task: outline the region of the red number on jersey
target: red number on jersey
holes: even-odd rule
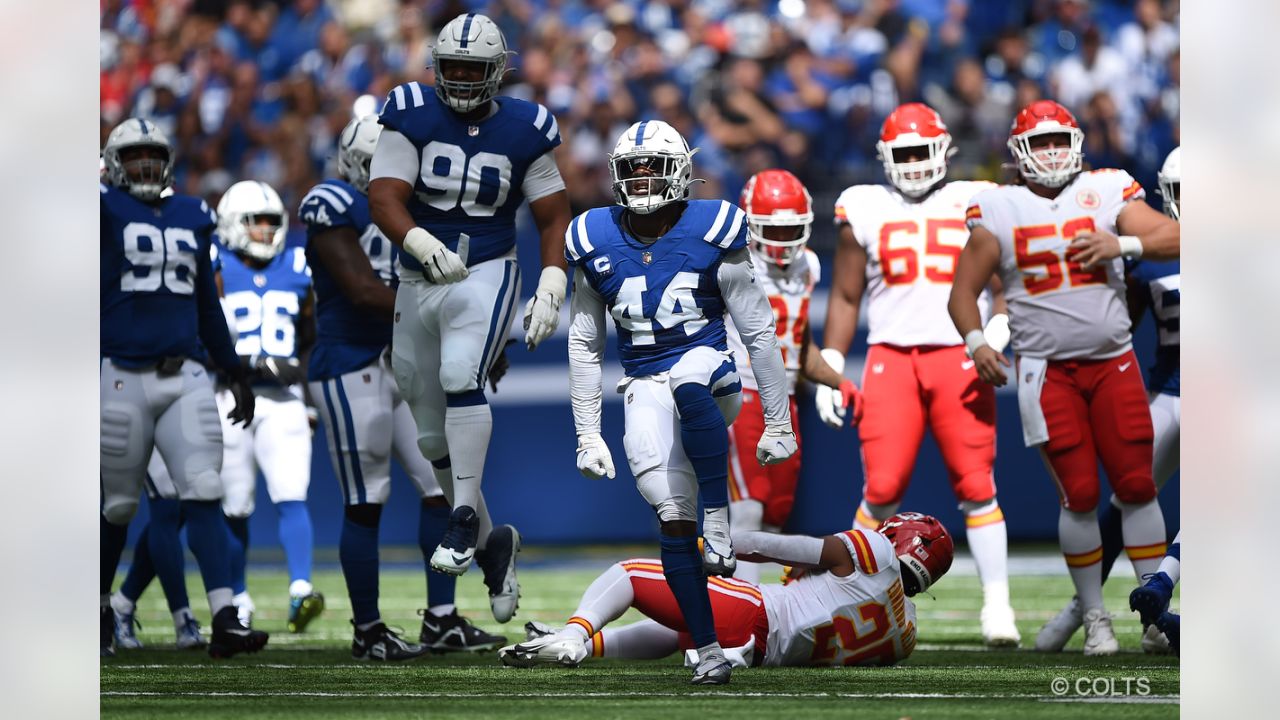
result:
[[[918,233],[918,224],[913,221],[901,221],[883,224],[880,232],[879,247],[879,255],[884,281],[887,285],[907,284],[915,281],[918,275],[918,263],[915,250],[908,247],[894,249],[889,246],[893,233],[903,231],[913,235]],[[895,261],[901,261],[901,265],[895,270]]]
[[[798,349],[802,350],[806,341],[808,326],[808,312],[810,300],[808,296],[802,297],[798,315],[794,319],[790,317],[787,303],[785,297],[778,295],[773,295],[768,298],[775,317],[775,332],[779,339],[785,338],[789,327],[792,334],[792,340]],[[787,361],[787,345],[781,347],[785,365]]]
[[[873,660],[882,665],[892,664],[896,659],[895,649],[891,638],[887,637],[891,624],[885,606],[878,602],[870,601],[857,606],[856,613],[864,626],[870,623],[870,628],[861,633],[854,619],[840,615],[832,616],[832,622],[815,628],[814,641],[810,662],[815,665],[830,665],[836,660],[845,665],[867,664]]]
[[[918,279],[920,263],[915,247],[892,248],[889,243],[895,233],[902,232],[917,236],[920,226],[914,221],[902,221],[885,224],[880,230],[879,257],[885,284],[890,285],[910,284]],[[964,220],[957,218],[944,219],[929,219],[925,221],[925,260],[932,258],[941,259],[941,264],[937,267],[925,266],[924,277],[931,282],[949,284],[954,281],[955,267],[963,247],[963,241],[958,246],[941,242],[940,233],[945,230],[968,232]]]
[[[1065,246],[1061,251],[1049,250],[1030,252],[1029,245],[1032,240],[1061,237],[1069,241],[1082,233],[1095,231],[1096,227],[1092,217],[1086,216],[1066,221],[1060,230],[1052,224],[1018,227],[1013,229],[1016,263],[1023,273],[1023,283],[1029,295],[1036,295],[1056,290],[1062,287],[1065,278],[1069,279],[1069,286],[1074,287],[1093,284],[1105,284],[1107,279],[1105,266],[1099,265],[1091,270],[1085,270],[1077,261],[1065,259]]]
[[[948,284],[954,281],[956,264],[963,249],[963,242],[959,245],[952,245],[941,243],[939,236],[942,230],[957,230],[967,234],[967,227],[964,220],[956,218],[949,219],[931,219],[926,221],[926,255],[935,257],[950,258],[949,268],[945,269],[926,266],[925,271],[926,278],[934,282]]]

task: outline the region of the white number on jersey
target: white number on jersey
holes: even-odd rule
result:
[[[1163,277],[1153,281],[1150,287],[1153,303],[1153,312],[1157,320],[1159,343],[1163,346],[1180,345],[1180,274]]]
[[[392,262],[393,252],[392,244],[380,231],[375,225],[370,224],[360,238],[359,242],[362,249],[368,257],[373,270],[384,283],[389,283],[399,275],[401,268],[398,256]]]
[[[125,256],[132,265],[132,269],[124,272],[121,278],[121,290],[128,292],[151,292],[159,289],[162,285],[175,294],[193,295],[196,269],[195,255],[198,245],[193,231],[187,228],[170,227],[162,230],[151,224],[131,221],[123,230],[123,244]],[[186,272],[180,275],[179,268],[185,268]],[[146,270],[142,275],[138,275],[138,270]]]
[[[663,329],[671,329],[683,324],[686,335],[693,335],[707,325],[703,310],[697,306],[693,296],[693,289],[697,287],[699,275],[692,272],[678,272],[665,288],[654,318],[645,318],[643,311],[643,294],[647,289],[647,278],[643,276],[634,276],[625,279],[620,287],[611,313],[620,327],[631,333],[631,343],[638,346],[655,344],[653,324],[655,320]]]
[[[241,291],[228,294],[223,300],[226,314],[233,323],[238,336],[235,353],[242,356],[253,356],[263,353],[274,356],[291,357],[295,351],[295,331],[294,318],[299,314],[300,304],[297,294],[279,290],[268,290],[261,296],[252,291]]]
[[[511,185],[512,164],[508,156],[482,151],[468,158],[464,149],[457,145],[433,140],[422,148],[420,177],[425,186],[443,194],[422,197],[428,204],[442,211],[450,211],[459,205],[459,198],[464,212],[473,217],[490,217],[506,201]],[[498,195],[491,205],[478,200],[482,184],[482,179],[486,170],[496,172],[498,181]]]

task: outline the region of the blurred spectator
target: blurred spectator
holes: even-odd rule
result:
[[[1085,30],[1092,25],[1088,0],[1052,0],[1053,15],[1032,32],[1032,48],[1052,65],[1070,55],[1079,51],[1082,36]]]
[[[995,167],[982,168],[992,157],[1000,154],[1009,133],[1009,120],[1016,111],[1013,105],[1014,96],[1011,87],[990,91],[982,67],[976,59],[966,59],[956,66],[950,86],[945,89],[933,84],[925,88],[924,100],[941,115],[953,139],[952,147],[958,149],[951,161],[953,175],[958,178],[995,177]]]
[[[1138,109],[1135,96],[1135,80],[1123,58],[1118,51],[1103,44],[1100,30],[1094,25],[1082,33],[1080,53],[1066,58],[1058,65],[1051,78],[1052,95],[1077,114],[1101,92],[1109,93],[1111,104],[1117,108],[1124,121],[1124,144],[1130,148],[1137,121]]]

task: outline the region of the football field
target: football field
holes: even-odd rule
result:
[[[495,655],[432,655],[407,664],[356,663],[350,655],[351,628],[344,584],[335,563],[320,562],[314,581],[329,607],[304,635],[290,635],[284,628],[287,606],[285,572],[271,564],[252,565],[249,582],[258,610],[254,625],[273,634],[265,652],[214,662],[202,651],[175,651],[170,617],[157,584],[139,603],[143,650],[123,651],[101,663],[102,717],[278,719],[354,718],[547,717],[568,719],[733,717],[738,718],[1019,718],[1166,718],[1178,716],[1179,670],[1176,657],[1142,655],[1137,619],[1126,607],[1133,574],[1120,563],[1106,591],[1122,653],[1111,658],[1085,658],[1080,654],[1081,632],[1061,655],[1025,651],[989,652],[982,648],[977,617],[982,593],[971,562],[959,556],[953,571],[936,585],[936,599],[918,595],[919,643],[910,660],[893,668],[757,668],[736,671],[730,686],[711,689],[689,686],[689,671],[674,657],[657,662],[589,660],[579,669],[541,668],[529,670],[502,667]],[[460,610],[490,632],[501,630],[514,642],[523,638],[523,623],[531,618],[558,625],[568,618],[585,586],[609,563],[644,553],[642,548],[528,548],[521,554],[522,601],[516,618],[505,627],[493,623],[479,571],[474,570],[458,582]],[[1030,646],[1038,629],[1072,594],[1061,558],[1050,552],[1014,551],[1011,558],[1011,593],[1025,647]],[[421,564],[414,566],[411,552],[384,553],[381,608],[384,620],[416,641],[425,594]],[[197,616],[208,625],[198,574],[187,579]],[[633,611],[619,623],[639,618]]]

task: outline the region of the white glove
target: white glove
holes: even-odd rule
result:
[[[558,267],[550,266],[543,268],[537,288],[533,296],[526,305],[523,322],[526,333],[526,343],[529,350],[533,350],[544,340],[551,336],[556,330],[560,317],[560,310],[566,294],[567,278],[566,273]]]
[[[579,470],[585,477],[595,480],[615,477],[615,469],[611,454],[605,442],[599,433],[587,433],[578,437],[577,466]]]
[[[842,395],[838,390],[816,383],[815,400],[816,408],[822,421],[830,427],[838,429],[843,427],[846,411],[843,405]],[[824,361],[838,373],[843,373],[845,358],[843,354],[832,348],[826,348],[821,351],[821,355]]]
[[[1011,336],[1009,328],[1009,318],[1007,314],[1001,313],[993,316],[986,325],[983,332],[988,345],[998,353],[1002,353],[1008,344]]]
[[[767,426],[757,445],[756,457],[760,465],[769,465],[781,463],[794,454],[798,447],[796,437],[790,426]]]
[[[429,279],[436,284],[448,284],[460,281],[468,277],[469,272],[463,260],[424,228],[416,227],[408,232],[403,241],[404,248],[422,264]]]

